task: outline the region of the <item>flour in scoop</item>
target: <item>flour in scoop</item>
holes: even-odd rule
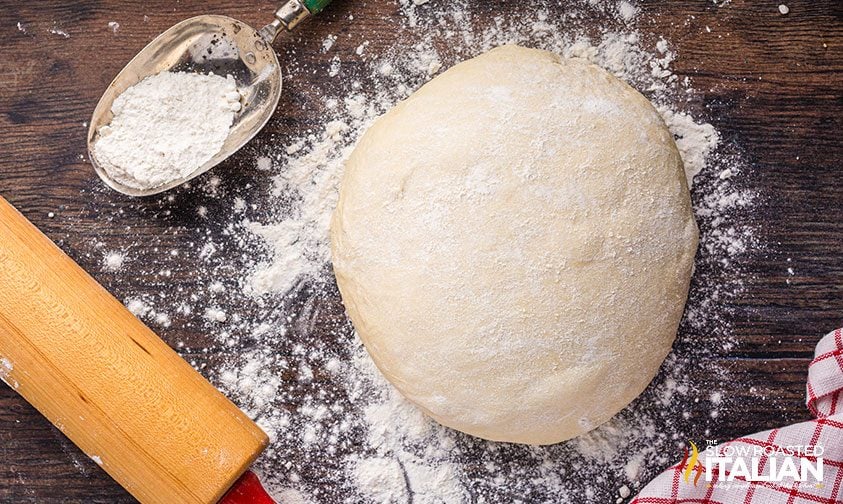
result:
[[[136,189],[151,189],[188,176],[208,161],[220,151],[228,135],[236,113],[240,110],[240,96],[233,77],[176,72],[163,72],[147,78],[123,92],[112,104],[113,120],[99,130],[100,137],[94,145],[94,154],[101,167],[116,181]]]

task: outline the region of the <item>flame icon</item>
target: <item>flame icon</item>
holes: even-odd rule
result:
[[[689,441],[691,448],[690,458],[687,447],[684,451],[684,456],[682,461],[680,462],[679,467],[684,467],[683,474],[683,478],[686,483],[690,482],[690,477],[692,473],[696,473],[693,480],[694,487],[696,486],[701,476],[705,471],[702,465],[699,461],[699,452],[697,447],[694,442]]]

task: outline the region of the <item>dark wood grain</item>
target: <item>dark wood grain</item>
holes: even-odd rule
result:
[[[741,259],[745,288],[723,311],[738,341],[733,348],[712,351],[710,359],[740,378],[727,384],[701,372],[703,384],[726,390],[740,408],[727,408],[715,422],[697,410],[689,420],[711,430],[711,438],[726,439],[805,418],[804,381],[813,346],[824,333],[843,324],[843,147],[843,4],[838,0],[789,0],[790,15],[778,16],[773,2],[734,0],[721,8],[707,0],[676,0],[668,2],[644,1],[644,32],[663,34],[681,55],[671,67],[679,77],[691,77],[697,90],[686,106],[711,122],[752,171],[751,187],[761,200],[752,217],[764,247]],[[154,36],[182,18],[210,12],[226,14],[257,25],[269,19],[275,3],[267,0],[248,2],[224,0],[123,2],[96,0],[65,2],[0,0],[0,193],[118,297],[141,291],[154,294],[175,285],[196,288],[190,265],[205,232],[226,240],[214,217],[230,210],[219,203],[206,203],[198,189],[179,189],[177,205],[166,205],[160,200],[132,200],[105,190],[84,158],[86,123],[103,89],[124,64]],[[130,497],[9,388],[0,386],[0,503],[51,502],[134,502]],[[363,39],[386,47],[395,28],[395,2],[336,1],[320,21],[304,27],[280,48],[284,61],[308,61],[313,72],[291,72],[284,84],[287,107],[255,142],[259,145],[278,135],[290,135],[317,124],[319,104],[312,102],[308,92],[321,84],[330,61],[318,49],[326,34],[350,36],[339,54],[349,54]],[[207,374],[227,351],[188,320],[174,320],[173,329],[158,331],[171,345],[183,344],[183,356],[197,360]],[[269,176],[248,169],[249,149],[217,170],[232,191],[262,190],[270,185]],[[119,246],[131,241],[137,272],[105,273],[93,243]],[[344,324],[341,304],[335,298],[318,307],[322,323],[294,330],[315,331]],[[493,0],[476,7],[483,16],[517,12],[517,1]],[[186,260],[163,263],[172,276],[161,277],[158,249],[188,250]],[[199,202],[208,205],[209,219],[199,226],[194,210]],[[69,39],[47,33],[53,25],[69,32]],[[115,35],[106,24],[113,19],[121,24]],[[20,21],[28,33],[16,29]]]

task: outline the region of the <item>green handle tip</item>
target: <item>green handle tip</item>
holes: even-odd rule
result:
[[[305,7],[313,14],[317,14],[323,10],[332,0],[304,0]]]

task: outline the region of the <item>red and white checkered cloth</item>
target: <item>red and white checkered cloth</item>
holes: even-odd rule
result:
[[[843,504],[843,329],[838,329],[824,337],[817,345],[814,358],[809,367],[807,386],[807,406],[816,418],[810,421],[762,432],[720,444],[719,449],[731,445],[735,450],[759,448],[772,451],[786,446],[823,446],[823,480],[818,483],[809,476],[806,482],[796,481],[792,478],[780,481],[749,481],[737,475],[732,482],[719,481],[717,470],[693,483],[697,472],[704,472],[706,455],[704,447],[700,447],[699,462],[690,478],[685,477],[689,457],[666,470],[652,481],[629,504],[774,504],[778,503],[795,504]],[[793,457],[798,468],[802,457],[816,464],[816,458],[804,453]],[[767,463],[768,457],[762,453],[759,460],[760,474]]]

